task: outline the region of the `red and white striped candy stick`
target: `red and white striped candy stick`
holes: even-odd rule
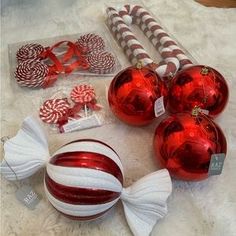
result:
[[[182,68],[188,67],[189,65],[193,65],[191,61],[178,46],[176,42],[170,37],[156,21],[145,9],[140,6],[134,5],[125,5],[119,13],[122,18],[126,19],[126,23],[128,23],[132,22],[138,24],[143,31],[148,37],[154,46],[158,45],[158,49],[162,54],[163,49],[169,48],[178,59],[179,59],[181,67]],[[132,20],[128,18],[132,16]],[[159,46],[162,45],[162,47]]]
[[[116,27],[115,27],[110,19],[108,19],[108,25],[112,34],[113,34],[113,36],[117,41],[123,49],[127,57],[131,63],[135,65],[138,62],[136,58],[132,52],[131,50],[123,39],[120,33],[118,32]]]
[[[127,45],[130,49],[136,58],[144,64],[142,65],[147,65],[153,63],[153,61],[145,50],[132,32],[119,15],[117,11],[113,8],[109,7],[107,10],[108,17],[112,22],[112,24],[116,27],[118,32],[120,32],[121,35],[123,40],[125,41]]]
[[[168,76],[171,72],[171,74],[175,73],[178,67],[179,67],[179,63],[177,59],[176,58],[171,56],[171,57],[167,59],[165,63],[163,63],[163,62],[158,65],[154,63],[150,63],[146,65],[152,65],[152,66],[160,76]],[[130,49],[126,43],[126,42],[122,37],[122,36],[114,24],[113,24],[111,19],[108,19],[108,23],[111,30],[114,36],[120,44],[121,46],[124,50],[127,56],[132,64],[136,64],[139,59],[137,59]]]
[[[152,68],[156,70],[157,73],[161,76],[168,76],[174,74],[177,70],[178,67],[179,69],[179,62],[173,55],[171,50],[167,48],[164,48],[162,52],[162,57],[166,58],[164,59],[166,60],[159,63],[160,64],[152,63],[148,64],[148,65],[152,64]],[[121,35],[118,31],[116,27],[112,24],[111,20],[109,18],[108,23],[109,27],[114,37],[118,42],[123,49],[129,60],[133,65],[137,64],[138,60],[139,61],[134,55],[131,50],[123,39]]]
[[[135,37],[134,35],[121,17],[120,17],[118,13],[115,9],[110,7],[107,10],[109,25],[110,28],[113,33],[116,37],[116,39],[121,42],[120,43],[123,48],[127,51],[127,48],[125,49],[126,45],[128,46],[134,56],[137,60],[142,62],[145,65],[152,65],[152,66],[160,76],[168,76],[170,73],[173,74],[178,70],[179,66],[179,62],[176,57],[169,53],[169,54],[166,53],[166,49],[164,53],[165,55],[165,63],[166,64],[162,63],[159,65],[155,64],[151,58],[149,56]],[[138,48],[143,50],[144,51],[136,50],[136,49]],[[129,55],[129,60],[133,57]],[[119,37],[119,32],[121,36],[121,38],[117,38]],[[132,60],[132,64],[134,62],[133,58]],[[123,40],[120,39],[122,38]]]

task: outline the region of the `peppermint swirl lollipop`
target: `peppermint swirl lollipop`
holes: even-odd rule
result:
[[[91,85],[83,84],[81,85],[79,85],[73,88],[70,95],[71,99],[76,103],[78,103],[83,104],[88,103],[94,100],[95,98],[95,93],[94,89]]]
[[[40,108],[39,115],[39,116],[43,122],[50,124],[55,124],[69,112],[70,105],[66,99],[48,99],[50,100],[46,100]]]
[[[105,46],[105,43],[103,39],[98,35],[89,33],[89,34],[82,35],[77,41],[76,44],[78,46],[84,50],[84,53],[88,54],[89,53],[96,50],[104,50]]]
[[[39,58],[37,57],[44,51],[44,47],[43,46],[39,44],[31,43],[32,44],[27,44],[22,46],[17,52],[16,57],[19,63],[26,60],[31,59]]]
[[[105,51],[96,51],[88,55],[87,60],[90,66],[89,70],[94,73],[99,74],[105,74],[113,72],[115,64],[115,60],[114,56],[110,53]]]
[[[22,62],[17,66],[15,73],[15,77],[17,81],[18,84],[25,87],[38,87],[42,86],[43,82],[44,82],[45,78],[48,74],[49,73],[49,69],[47,65],[46,65],[41,61],[33,59],[29,59]]]

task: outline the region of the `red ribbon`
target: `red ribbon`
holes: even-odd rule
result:
[[[96,104],[96,100],[93,101],[88,103],[80,104],[82,103],[76,103],[73,107],[69,109],[68,113],[63,116],[62,119],[61,117],[57,123],[59,128],[60,133],[61,132],[63,132],[63,125],[67,124],[70,117],[77,119],[82,117],[79,115],[78,114],[85,105],[92,110],[94,110],[96,111],[101,109],[102,108],[101,105]]]
[[[47,77],[46,77],[44,82],[42,86],[44,88],[46,88],[53,85],[57,79],[59,74],[62,73],[69,74],[74,70],[80,68],[84,70],[88,69],[89,65],[85,58],[83,57],[81,51],[83,50],[80,48],[75,44],[69,41],[61,41],[51,46],[53,47],[49,47],[45,48],[44,52],[41,53],[40,56],[41,59],[49,59],[52,63],[52,65],[49,65],[49,72]],[[59,59],[54,53],[53,50],[59,47],[66,42],[68,49],[61,59]],[[62,65],[64,64],[72,59],[74,57],[76,57],[76,61],[72,62],[69,66],[66,66]]]
[[[102,107],[96,103],[96,100],[93,100],[93,101],[86,103],[76,103],[72,109],[74,112],[78,112],[83,108],[86,106],[90,109],[96,111],[100,110]]]

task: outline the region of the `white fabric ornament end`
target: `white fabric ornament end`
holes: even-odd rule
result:
[[[47,139],[43,130],[39,123],[32,117],[27,117],[22,124],[21,128],[18,132],[16,136],[10,139],[5,142],[4,147],[5,155],[0,167],[0,171],[6,179],[11,180],[19,180],[24,179],[32,175],[40,169],[45,163],[49,156]]]
[[[135,236],[148,236],[151,232],[157,221],[164,217],[167,213],[167,200],[172,191],[172,186],[171,179],[169,173],[166,169],[164,169],[150,174],[142,178],[129,187],[128,188],[124,188],[122,193],[121,198],[123,204],[126,217],[130,228]]]

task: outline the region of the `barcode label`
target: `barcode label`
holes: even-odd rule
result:
[[[66,133],[78,130],[81,130],[90,128],[94,127],[101,126],[101,122],[97,115],[95,114],[88,117],[81,118],[77,120],[70,121],[62,127],[62,131]]]
[[[207,115],[209,114],[209,111],[208,110],[199,108],[199,111],[204,114]]]
[[[219,153],[217,154],[213,154],[211,155],[211,159],[208,172],[208,175],[220,175],[222,172],[223,167],[225,158],[225,154],[223,153]]]
[[[158,117],[165,113],[164,100],[163,96],[162,96],[156,100],[154,106],[154,108],[155,116]]]

